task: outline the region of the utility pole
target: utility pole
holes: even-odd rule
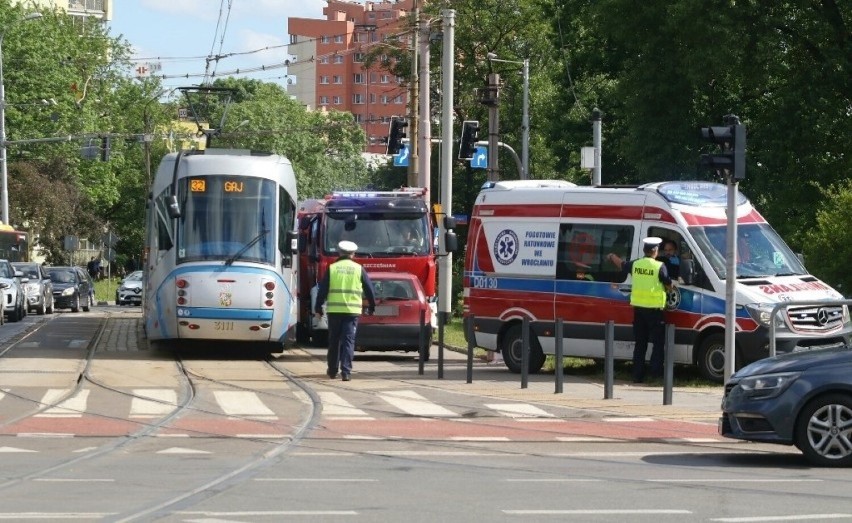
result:
[[[409,125],[410,135],[409,144],[410,156],[407,174],[407,183],[408,187],[418,186],[420,165],[419,156],[419,104],[419,73],[418,68],[420,39],[419,34],[420,0],[413,0],[413,14],[414,26],[412,30],[412,55],[410,77],[409,112]]]
[[[480,93],[480,102],[488,107],[489,116],[488,131],[488,158],[487,177],[488,181],[499,181],[498,151],[499,141],[499,102],[500,80],[499,74],[493,73],[488,75],[488,81],[487,85]]]
[[[420,52],[419,59],[419,108],[418,129],[420,142],[418,150],[420,163],[419,170],[419,178],[417,186],[427,188],[427,195],[431,195],[431,111],[430,70],[430,21],[422,17],[419,21],[419,36],[420,40],[419,47]]]

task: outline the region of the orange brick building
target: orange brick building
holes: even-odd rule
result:
[[[410,47],[414,36],[408,33],[408,18],[414,0],[383,0],[360,3],[340,0],[328,0],[323,12],[327,19],[288,18],[290,38],[288,52],[292,57],[287,76],[292,79],[288,87],[288,92],[311,110],[333,110],[350,112],[366,133],[365,153],[385,153],[391,116],[407,116],[409,95],[407,82],[374,64],[369,70],[364,66],[364,56],[370,50],[387,45],[389,39],[400,43],[393,46]]]

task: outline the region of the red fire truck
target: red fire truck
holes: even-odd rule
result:
[[[319,346],[327,342],[328,326],[326,316],[318,317],[313,312],[318,286],[328,266],[338,258],[337,243],[343,240],[353,241],[359,246],[354,258],[369,272],[406,272],[417,276],[434,311],[436,288],[436,268],[432,236],[433,226],[425,188],[402,188],[394,191],[356,191],[334,192],[322,199],[312,199],[301,202],[297,213],[299,264],[299,319],[297,331],[300,341],[310,341]]]

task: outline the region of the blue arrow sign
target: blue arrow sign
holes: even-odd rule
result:
[[[400,148],[398,155],[394,155],[393,165],[400,167],[407,167],[409,164],[409,149],[407,145],[403,144]]]
[[[470,164],[471,168],[482,169],[487,169],[488,165],[488,152],[487,147],[481,146],[477,146],[473,155],[470,160]]]

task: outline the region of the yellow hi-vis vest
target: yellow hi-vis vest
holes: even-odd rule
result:
[[[661,262],[649,257],[644,257],[633,262],[631,271],[632,281],[632,289],[630,302],[632,306],[663,309],[666,303],[666,293],[664,285],[659,279],[659,275],[663,262]]]
[[[334,313],[359,315],[362,310],[362,290],[361,276],[362,266],[350,259],[343,259],[329,265],[329,287],[327,303],[327,313]]]

